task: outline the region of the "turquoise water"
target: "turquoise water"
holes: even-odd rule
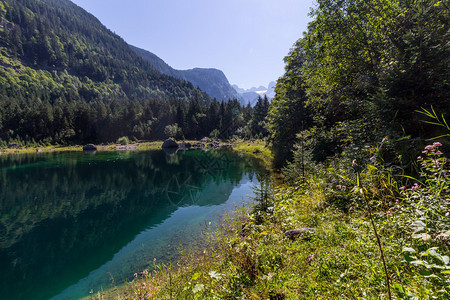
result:
[[[154,258],[159,263],[173,263],[179,256],[180,250],[195,247],[198,243],[201,232],[216,225],[221,215],[247,202],[264,171],[258,162],[223,149],[207,151],[196,150],[167,154],[162,151],[132,152],[115,152],[88,154],[79,152],[67,153],[39,153],[31,155],[0,156],[0,293],[2,299],[76,299],[88,295],[91,290],[95,292],[133,279],[133,274],[152,267]]]

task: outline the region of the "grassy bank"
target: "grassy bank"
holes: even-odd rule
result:
[[[266,161],[266,162],[270,162],[272,156],[269,149],[266,146],[266,142],[262,140],[242,141],[244,140],[232,143],[233,147],[236,151],[257,157]],[[22,147],[0,148],[0,154],[16,154],[25,153],[48,152],[80,151],[82,151],[83,145],[49,145],[51,146],[27,147]],[[125,146],[136,146],[138,150],[157,150],[162,148],[163,141],[154,141],[152,142],[144,142],[130,143]],[[124,146],[120,144],[108,144],[106,145],[97,145],[97,151],[115,151],[119,148]],[[191,140],[185,141],[192,144],[200,142],[198,141]]]
[[[249,141],[241,140],[234,144],[233,145],[233,149],[236,151],[259,158],[263,160],[267,163],[270,164],[270,163],[272,159],[272,154],[270,150],[267,146],[266,141],[262,140],[253,140]]]
[[[82,151],[83,145],[49,145],[51,146],[33,147],[28,147],[6,148],[0,148],[0,154],[4,155],[11,154],[31,153],[44,152],[57,152],[78,151]],[[156,141],[152,142],[147,142],[131,143],[125,146],[137,146],[137,150],[141,150],[143,151],[148,150],[152,150],[161,149],[162,141]],[[106,145],[97,145],[97,151],[116,151],[118,147],[124,146],[120,144],[108,144]]]

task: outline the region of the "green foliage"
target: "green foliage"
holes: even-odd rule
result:
[[[124,145],[128,145],[130,142],[129,138],[127,136],[123,136],[123,137],[118,138],[116,142],[117,144]]]
[[[303,57],[302,48],[299,46],[291,50],[290,54],[285,59],[286,64],[285,68],[286,72],[278,81],[275,89],[276,95],[270,105],[267,119],[269,132],[269,139],[274,157],[274,163],[275,167],[280,168],[286,161],[292,157],[292,150],[294,145],[297,140],[297,134],[304,128],[308,128],[311,121],[309,111],[305,106],[307,100],[303,86],[304,79],[300,71],[300,69],[304,61]]]
[[[219,135],[220,135],[220,131],[218,129],[214,129],[209,135],[210,138],[215,140],[218,139]]]
[[[164,134],[169,138],[171,137],[176,139],[180,139],[181,138],[183,134],[181,128],[179,128],[177,123],[173,123],[175,124],[167,125],[164,130]]]
[[[448,162],[439,149],[443,145],[437,141],[427,146],[418,160],[421,166],[420,179],[409,188],[405,186],[400,187],[403,203],[397,207],[402,214],[401,224],[405,231],[412,235],[410,241],[403,249],[405,263],[409,263],[415,271],[415,276],[422,277],[430,293],[443,297],[450,297],[449,287],[450,279],[450,262],[449,258],[450,248],[448,244],[450,237],[450,178],[447,164]]]
[[[257,102],[252,110],[252,114],[249,126],[252,132],[253,136],[261,138],[261,137],[266,136],[267,136],[267,131],[265,122],[268,113],[269,103],[267,96],[264,96],[264,99],[260,97],[259,96]]]
[[[404,135],[425,136],[434,128],[420,122],[416,109],[432,106],[446,118],[450,104],[448,93],[449,62],[448,33],[449,6],[438,0],[419,1],[400,1],[320,0],[311,14],[313,19],[303,37],[299,39],[285,60],[286,64],[286,74],[277,81],[276,96],[272,103],[269,114],[270,136],[276,166],[281,166],[291,159],[294,146],[298,142],[297,133],[315,126],[328,139],[334,141],[330,147],[323,143],[323,135],[318,135],[317,149],[312,150],[316,155],[324,144],[330,156],[335,150],[340,151],[347,146],[327,134],[337,132],[341,125],[361,124],[372,131],[360,136],[374,144],[381,137],[389,135],[398,136]]]
[[[180,100],[123,100],[116,100],[92,101],[88,103],[82,101],[71,102],[61,101],[52,104],[48,101],[27,103],[27,101],[7,100],[0,109],[0,139],[12,144],[16,138],[30,143],[33,139],[39,143],[43,142],[57,144],[114,142],[119,138],[125,136],[148,140],[164,139],[170,135],[179,139],[183,138],[198,139],[209,135],[215,128],[219,132],[218,137],[222,139],[228,139],[236,133],[237,129],[245,126],[245,121],[241,116],[243,109],[237,101],[231,101],[219,104],[215,99],[208,105],[198,103],[189,109],[190,103]],[[227,115],[226,110],[234,109],[236,114]],[[210,108],[223,105],[224,111]],[[189,122],[188,113],[193,113],[192,117]],[[165,132],[166,127],[172,131]]]

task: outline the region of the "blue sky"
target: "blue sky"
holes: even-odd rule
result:
[[[274,81],[284,73],[284,64],[283,60],[296,40],[300,38],[306,29],[309,20],[308,13],[313,5],[313,0],[128,0],[71,0],[75,3],[94,15],[108,28],[123,38],[126,42],[154,53],[175,69],[188,69],[196,67],[217,68],[224,72],[231,84],[236,84],[244,88],[262,85],[266,86],[270,81]]]

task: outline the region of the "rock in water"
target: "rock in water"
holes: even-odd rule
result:
[[[162,146],[162,148],[178,148],[179,146],[177,142],[175,140],[171,139],[166,139],[168,140],[165,140]]]
[[[83,151],[93,151],[97,150],[97,147],[95,145],[91,144],[86,144],[88,145],[83,146]]]

